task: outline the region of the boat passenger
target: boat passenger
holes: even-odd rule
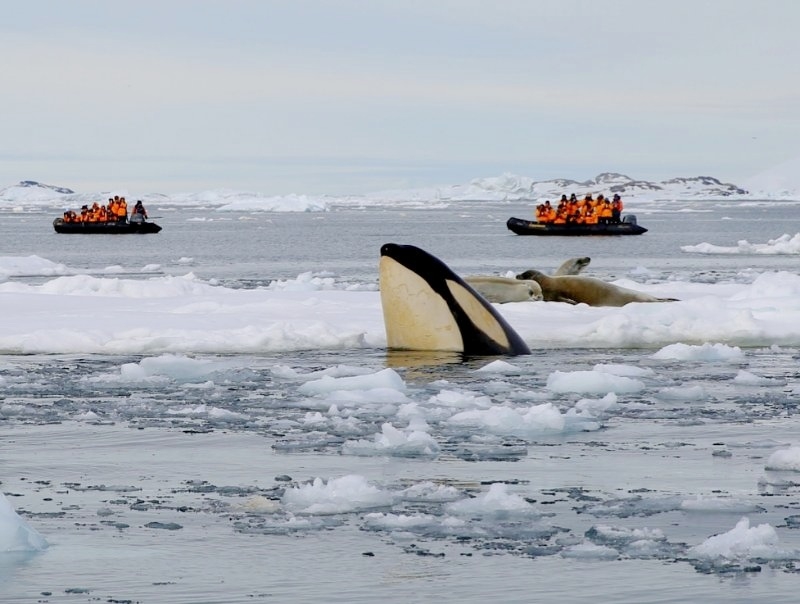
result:
[[[132,210],[130,218],[131,222],[136,222],[140,223],[147,219],[147,213],[145,209],[141,200],[137,200],[137,201]]]
[[[591,205],[586,205],[582,218],[582,223],[587,225],[598,224],[598,216],[595,210]]]
[[[580,223],[581,213],[580,208],[577,203],[570,203],[568,207],[567,214],[567,220],[566,220],[568,224],[575,224]]]
[[[612,205],[612,222],[617,223],[621,222],[621,213],[623,208],[623,204],[619,194],[615,194],[613,197],[611,205]]]
[[[554,221],[555,217],[555,210],[551,205],[549,200],[546,200],[544,206],[544,215],[545,221],[549,223]]]
[[[600,204],[597,212],[598,214],[598,222],[606,224],[612,222],[612,206],[610,201],[606,198],[604,199],[602,204]]]
[[[124,197],[119,197],[118,200],[117,210],[116,213],[117,221],[123,223],[127,222],[127,205],[126,201]]]

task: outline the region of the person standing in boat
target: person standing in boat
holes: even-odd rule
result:
[[[140,223],[147,219],[147,213],[145,209],[141,200],[137,200],[137,201],[132,210],[130,219],[131,223]]]
[[[621,222],[621,213],[623,208],[623,204],[621,198],[619,194],[614,194],[612,202],[612,222],[617,223]]]
[[[123,223],[127,222],[127,205],[126,201],[124,197],[120,197],[117,204],[117,221]]]
[[[602,224],[607,224],[613,222],[613,210],[611,202],[608,198],[604,198],[602,202],[597,209],[598,218],[598,222]]]

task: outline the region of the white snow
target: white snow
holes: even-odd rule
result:
[[[752,254],[771,255],[795,255],[800,254],[800,232],[793,235],[785,234],[777,238],[769,240],[767,243],[751,243],[746,240],[740,240],[735,247],[730,247],[714,245],[705,242],[694,245],[681,246],[681,250],[688,253],[707,254],[739,254],[748,255]]]
[[[301,272],[297,279],[250,290],[233,289],[203,281],[190,272],[180,276],[156,275],[143,279],[81,274],[52,275],[54,265],[59,273],[74,273],[79,271],[38,258],[0,257],[0,272],[53,277],[35,285],[16,280],[0,282],[0,302],[6,310],[0,318],[0,350],[9,353],[95,353],[160,355],[170,353],[254,353],[287,350],[324,350],[382,347],[386,344],[379,293],[374,290],[355,290],[331,277],[316,280]],[[533,302],[498,305],[498,309],[532,348],[627,347],[659,348],[652,357],[660,361],[739,362],[745,357],[741,346],[800,345],[800,274],[768,271],[759,275],[752,283],[694,283],[675,281],[639,286],[682,301],[665,304],[631,304],[620,308],[578,305],[565,312],[560,304]],[[554,376],[547,385],[553,390],[598,393],[636,388],[640,376],[630,368],[611,368]],[[499,360],[480,369],[502,375],[517,372],[513,362]],[[137,318],[120,322],[120,316]]]

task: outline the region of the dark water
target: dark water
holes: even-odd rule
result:
[[[12,504],[52,545],[38,555],[0,557],[0,599],[4,602],[455,602],[795,602],[800,552],[800,476],[764,470],[767,457],[780,446],[795,444],[800,430],[800,349],[758,348],[736,363],[655,363],[647,350],[545,350],[513,360],[519,375],[475,374],[484,361],[398,365],[381,351],[326,351],[238,357],[200,356],[210,369],[196,376],[167,375],[139,383],[114,380],[123,365],[143,360],[132,356],[0,356],[0,485]],[[696,202],[676,208],[630,208],[650,231],[643,236],[602,239],[543,239],[515,236],[505,229],[506,217],[531,215],[524,204],[460,204],[445,210],[353,210],[293,214],[229,214],[195,209],[150,209],[165,230],[153,236],[72,237],[53,233],[46,214],[0,214],[0,256],[37,255],[84,273],[117,265],[127,274],[154,263],[171,275],[189,272],[235,287],[253,287],[308,271],[328,271],[344,282],[374,283],[380,245],[388,241],[421,245],[464,273],[555,267],[568,257],[590,255],[592,273],[618,278],[641,266],[660,276],[720,281],[750,270],[798,270],[797,256],[704,256],[680,252],[680,246],[702,243],[734,247],[741,238],[758,244],[797,230],[797,206],[755,206]],[[617,406],[599,415],[600,429],[520,436],[452,426],[435,399],[445,391],[488,398],[493,406],[525,407],[549,402],[566,411],[582,397],[543,390],[551,372],[588,370],[599,363],[654,369],[642,392],[619,397]],[[428,481],[457,488],[463,496],[479,496],[497,481],[532,504],[536,515],[470,513],[448,524],[446,502],[398,499],[383,508],[304,516],[252,507],[253,500],[279,502],[284,491],[317,477],[361,476],[388,492]],[[343,365],[376,372],[395,365],[408,386],[403,402],[375,395],[338,399],[303,395],[281,367],[303,374]],[[442,452],[433,457],[356,456],[343,452],[347,439],[370,439],[409,402],[422,409]],[[692,559],[689,548],[733,528],[742,516],[777,528],[784,557],[708,562]],[[432,520],[423,527],[375,525],[372,512]],[[740,368],[774,380],[769,386],[741,386],[731,380]],[[690,510],[681,504],[699,497],[724,499],[728,508]],[[662,535],[636,547],[625,531],[652,530]],[[607,546],[606,555],[574,556],[580,545]],[[348,422],[334,422],[328,411],[335,402]],[[602,526],[624,535],[609,540]]]

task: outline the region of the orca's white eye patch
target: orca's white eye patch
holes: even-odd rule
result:
[[[451,293],[456,301],[472,322],[474,327],[507,350],[511,348],[508,337],[503,327],[496,318],[472,292],[467,289],[461,284],[451,280],[447,280],[446,283]]]

